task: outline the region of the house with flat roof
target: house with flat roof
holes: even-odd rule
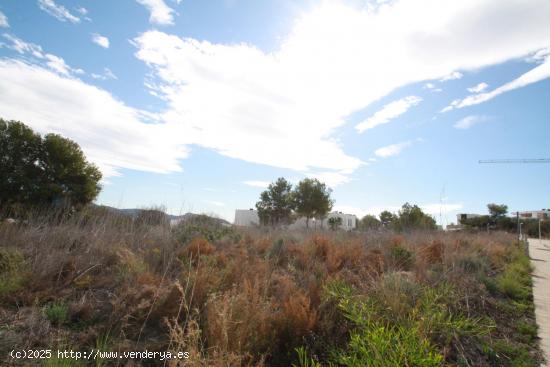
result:
[[[528,211],[520,211],[518,216],[522,219],[535,219],[546,220],[550,219],[550,209],[540,209],[542,210]]]

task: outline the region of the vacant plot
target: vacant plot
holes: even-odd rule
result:
[[[134,359],[131,365],[243,366],[399,366],[536,366],[542,361],[537,342],[531,287],[530,265],[521,244],[505,233],[480,234],[428,232],[403,234],[384,232],[373,233],[245,231],[206,221],[182,224],[174,229],[162,223],[135,222],[121,215],[85,212],[68,218],[37,218],[24,224],[4,224],[0,226],[0,356],[2,365],[24,365],[30,360],[12,360],[8,353],[14,349],[41,349],[85,351],[188,351],[189,359],[169,361]],[[125,365],[127,360],[101,359],[81,361],[54,358],[40,361],[47,365]]]

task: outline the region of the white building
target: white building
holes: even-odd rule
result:
[[[339,228],[346,230],[353,230],[357,224],[357,217],[352,214],[347,214],[340,212],[330,212],[325,219],[321,220],[310,219],[309,224],[309,228],[316,229],[325,228],[329,228],[328,220],[333,217],[338,217],[342,218],[342,223]],[[252,226],[259,225],[259,219],[257,211],[253,209],[247,210],[235,210],[235,219],[234,224],[240,226],[244,226],[248,227]],[[287,227],[290,229],[301,229],[306,228],[306,218],[303,217],[298,219]]]
[[[534,211],[527,211],[519,212],[519,217],[523,219],[537,219],[546,220],[550,219],[550,209],[540,209],[542,210]]]

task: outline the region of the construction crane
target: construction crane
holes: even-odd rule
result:
[[[481,164],[490,163],[550,163],[550,158],[541,158],[537,159],[497,159],[483,160],[479,160],[480,165]]]

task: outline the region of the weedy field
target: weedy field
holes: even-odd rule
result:
[[[136,221],[122,215],[91,210],[70,217],[37,215],[22,224],[4,223],[0,225],[0,365],[40,364],[50,366],[93,365],[281,366],[538,366],[541,360],[534,317],[529,260],[522,245],[513,236],[502,233],[462,233],[420,232],[401,234],[386,232],[367,233],[266,231],[231,228],[200,216],[172,228],[165,222]],[[114,351],[187,351],[190,359],[166,362],[98,359],[86,362],[55,358],[39,361],[10,359],[10,350],[39,348]]]

